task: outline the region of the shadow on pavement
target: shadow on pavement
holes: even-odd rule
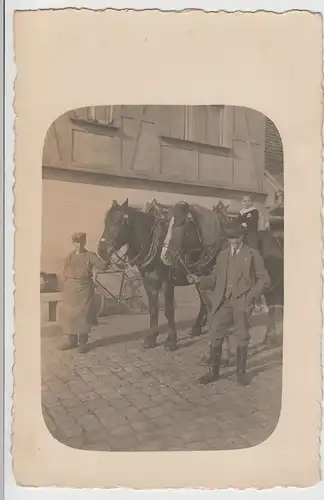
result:
[[[145,328],[132,332],[114,335],[110,335],[108,337],[97,339],[89,343],[89,350],[95,349],[99,347],[107,346],[115,344],[128,342],[142,339],[149,332],[149,328]],[[192,319],[190,320],[177,321],[177,326],[178,330],[185,329],[192,327],[194,322]],[[159,326],[159,335],[166,334],[168,330],[168,325],[166,323]],[[193,338],[188,345],[190,345],[196,341],[196,338]],[[162,342],[158,342],[158,346],[164,344],[164,338]]]
[[[264,346],[263,353],[265,354],[259,359],[253,359],[253,355],[249,355],[247,362],[247,371],[250,381],[251,382],[257,375],[270,369],[282,365],[282,350],[279,348],[272,348],[269,346]],[[235,357],[230,367],[223,368],[222,374],[222,378],[229,378],[235,375],[236,371],[235,366],[231,366],[235,363]]]

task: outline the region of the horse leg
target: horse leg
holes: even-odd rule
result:
[[[272,337],[273,341],[276,337],[276,331],[275,310],[275,306],[269,306],[268,308],[267,323],[267,327],[265,335],[263,342],[265,344],[267,344],[269,340],[269,337]]]
[[[174,299],[174,287],[168,283],[164,283],[164,288],[165,310],[165,315],[168,322],[168,335],[167,339],[165,343],[165,349],[172,351],[177,348],[177,333],[175,320]]]
[[[144,341],[144,348],[152,348],[157,346],[156,342],[158,335],[158,316],[159,312],[158,301],[158,288],[152,288],[146,285],[146,290],[148,297],[149,306],[150,322],[150,327],[149,331],[146,335]]]
[[[202,329],[206,322],[207,316],[207,308],[204,301],[203,300],[200,290],[196,286],[200,301],[200,309],[195,323],[192,328],[190,337],[196,337],[201,335],[202,333]]]

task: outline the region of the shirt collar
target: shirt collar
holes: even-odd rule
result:
[[[256,209],[255,206],[252,206],[248,208],[243,208],[240,210],[240,214],[242,215]]]
[[[235,248],[236,247],[230,246],[231,255],[233,256],[234,254],[234,248],[237,255],[238,254],[242,248],[243,244],[243,242],[241,242],[240,245]]]

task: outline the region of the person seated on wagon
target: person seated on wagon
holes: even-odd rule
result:
[[[257,235],[259,220],[259,214],[258,210],[254,205],[254,201],[251,195],[245,195],[242,200],[243,207],[240,211],[240,213],[238,216],[238,221],[242,228],[244,233],[246,244],[252,248],[258,250],[258,240]]]

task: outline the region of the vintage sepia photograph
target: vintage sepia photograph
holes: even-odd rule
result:
[[[6,327],[13,342],[12,469],[19,487],[79,488],[184,489],[266,489],[276,487],[308,487],[320,481],[321,341],[322,252],[321,247],[321,94],[322,17],[305,13],[182,12],[66,9],[19,13],[15,19],[15,135],[14,208],[14,325]],[[214,64],[205,56],[212,46]]]
[[[102,451],[158,451],[233,450],[253,447],[267,440],[276,428],[281,412],[284,285],[284,155],[282,141],[275,123],[257,110],[221,104],[205,105],[107,105],[78,108],[59,116],[47,130],[42,157],[42,243],[40,269],[42,412],[48,430],[57,441],[76,449]]]

